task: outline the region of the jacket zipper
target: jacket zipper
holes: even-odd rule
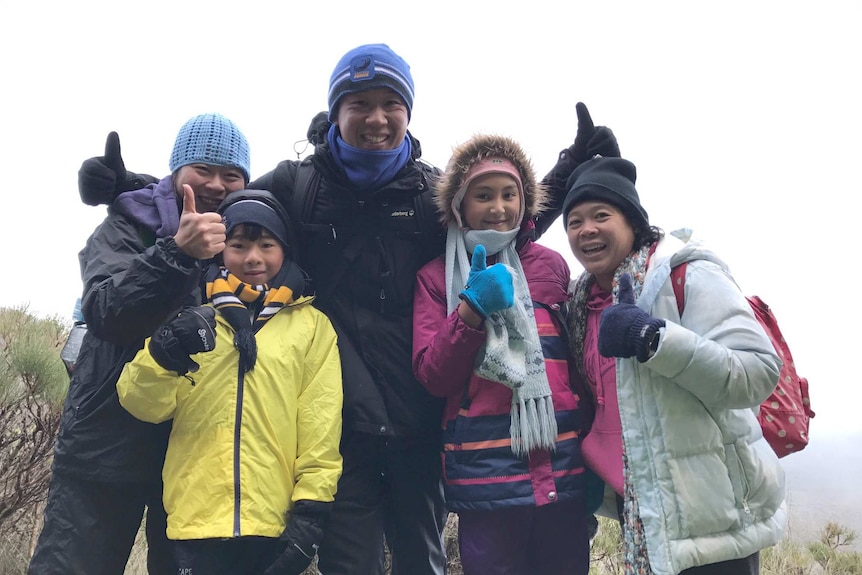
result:
[[[233,464],[234,486],[234,524],[233,533],[234,537],[241,537],[240,520],[240,508],[241,500],[240,477],[240,444],[241,434],[244,381],[244,374],[242,371],[242,364],[238,368],[238,380],[235,413],[234,448]]]

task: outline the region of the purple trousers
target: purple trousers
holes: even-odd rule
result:
[[[461,562],[465,575],[533,575],[539,573],[546,575],[586,575],[589,570],[589,531],[588,516],[584,513],[582,500],[574,500],[540,506],[527,506],[506,508],[490,511],[459,511],[459,545]]]

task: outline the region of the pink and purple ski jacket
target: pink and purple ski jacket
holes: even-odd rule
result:
[[[558,312],[567,299],[569,268],[562,256],[550,249],[527,240],[521,243],[518,251],[534,304],[536,320],[545,358],[545,365],[556,413],[558,432],[555,451],[533,451],[528,458],[518,458],[512,452],[509,430],[512,393],[505,385],[483,379],[473,373],[474,359],[485,340],[485,332],[465,325],[456,312],[446,315],[446,304],[444,258],[440,257],[427,264],[418,272],[414,303],[414,339],[413,368],[417,378],[432,395],[447,398],[443,421],[443,465],[447,505],[450,510],[489,510],[512,506],[542,505],[584,496],[584,468],[580,446],[586,419],[579,405],[580,399],[570,386],[570,362]]]

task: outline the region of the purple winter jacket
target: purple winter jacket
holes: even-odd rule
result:
[[[414,328],[413,366],[416,377],[432,395],[447,398],[443,419],[443,464],[447,504],[450,510],[489,510],[512,506],[543,505],[584,496],[584,467],[579,446],[586,422],[579,404],[580,398],[571,390],[568,349],[562,334],[563,327],[544,305],[556,310],[566,301],[570,272],[565,260],[556,252],[527,239],[518,250],[532,298],[557,420],[558,432],[555,451],[533,451],[528,458],[518,458],[512,452],[509,432],[512,392],[505,385],[483,379],[473,373],[474,358],[485,340],[485,331],[471,328],[461,320],[457,312],[446,314],[445,271],[444,257],[439,257],[425,265],[418,274],[414,300]]]

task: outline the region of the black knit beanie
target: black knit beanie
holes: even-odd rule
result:
[[[620,208],[630,220],[633,227],[649,226],[648,212],[641,206],[635,186],[636,176],[636,167],[632,162],[619,158],[597,156],[578,166],[567,180],[568,193],[563,203],[562,213],[564,227],[569,212],[575,205],[588,200],[608,202]]]

